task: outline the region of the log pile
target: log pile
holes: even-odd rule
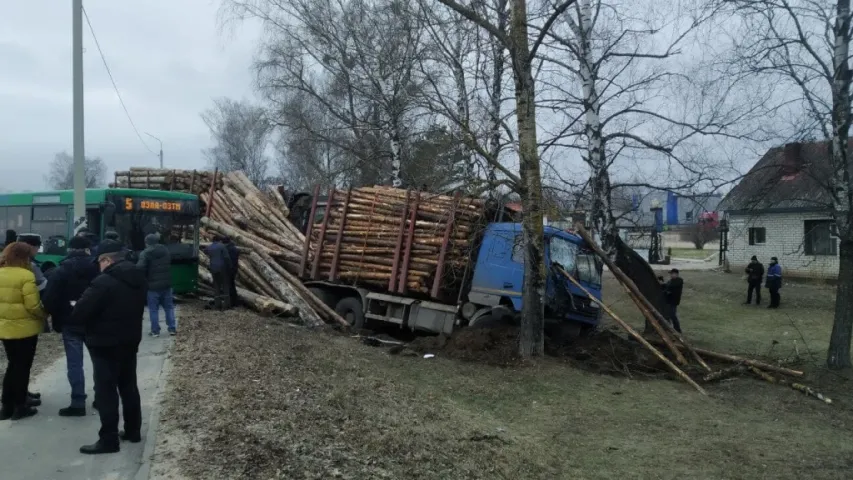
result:
[[[300,273],[309,278],[369,285],[392,292],[427,294],[434,298],[454,298],[463,284],[469,259],[485,220],[485,204],[483,199],[437,195],[380,186],[374,186],[341,191],[330,191],[322,222],[311,226],[304,264],[300,266]],[[319,211],[311,213],[319,218]]]
[[[309,291],[294,274],[298,268],[304,237],[287,219],[288,212],[283,200],[276,190],[264,193],[254,186],[242,172],[231,172],[222,177],[222,187],[211,192],[201,192],[200,198],[207,206],[210,215],[201,219],[202,228],[201,233],[203,241],[209,241],[216,235],[229,237],[238,247],[241,252],[237,279],[238,295],[245,304],[262,313],[292,316],[298,315],[305,325],[318,326],[328,323],[347,324],[342,318]],[[200,267],[200,281],[209,292],[212,279],[208,268],[208,259],[203,256]]]
[[[153,169],[137,167],[133,167],[129,170],[116,172],[114,181],[109,187],[116,188],[128,188],[154,190],[179,191],[199,195],[204,192],[209,192],[212,185],[216,191],[223,187],[223,175],[218,172],[199,171],[195,170],[161,169]]]

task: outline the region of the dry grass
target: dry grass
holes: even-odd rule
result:
[[[731,352],[767,353],[778,358],[794,357],[793,341],[803,332],[798,349],[812,375],[807,379],[837,400],[831,407],[788,389],[743,377],[709,387],[712,395],[704,398],[681,383],[587,373],[552,358],[504,368],[440,358],[398,357],[346,337],[290,327],[246,312],[218,315],[187,304],[182,310],[181,333],[173,353],[174,366],[162,418],[158,455],[168,455],[186,479],[254,478],[533,479],[727,478],[818,479],[849,478],[853,463],[851,381],[829,374],[818,375],[831,319],[832,291],[823,287],[784,287],[783,309],[775,312],[739,305],[745,285],[735,276],[712,273],[687,274],[682,320],[686,332],[701,345]],[[642,322],[610,279],[605,299],[639,326]]]

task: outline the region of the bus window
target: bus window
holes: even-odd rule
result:
[[[28,232],[30,229],[30,223],[32,212],[31,207],[27,206],[19,206],[15,207],[7,207],[6,224],[6,228],[15,230],[18,232]]]
[[[40,235],[43,240],[43,253],[51,255],[67,255],[68,209],[66,206],[36,206],[32,208],[32,220],[30,231]]]
[[[593,286],[601,286],[601,278],[602,267],[601,262],[595,254],[590,252],[583,252],[577,256],[578,272],[578,276],[579,280]]]
[[[137,212],[116,213],[114,220],[114,225],[107,225],[107,229],[114,228],[119,235],[120,240],[129,248],[134,251],[142,251],[145,247],[145,236],[154,233],[159,234],[161,243],[169,247],[171,252],[175,255],[192,257],[195,253],[195,232],[197,217],[193,216],[165,213]],[[181,238],[191,239],[192,243],[183,246]],[[177,247],[172,247],[173,243]]]

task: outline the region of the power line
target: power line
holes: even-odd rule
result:
[[[95,44],[111,82],[122,108],[138,138],[145,148],[152,154],[156,154],[147,144],[144,140],[130,114],[124,102],[110,69],[97,38],[87,12],[85,8],[83,8],[83,14],[93,38]]]

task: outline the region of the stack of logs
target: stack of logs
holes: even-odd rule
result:
[[[484,200],[476,198],[444,196],[380,186],[330,192],[322,223],[312,226],[309,244],[305,246],[310,265],[304,265],[304,274],[310,278],[370,285],[398,293],[429,293],[431,297],[454,297],[459,286],[477,233],[481,231],[484,218]]]
[[[345,321],[306,288],[295,275],[298,268],[304,237],[287,219],[288,211],[283,198],[274,190],[264,193],[254,186],[242,172],[231,172],[223,177],[223,187],[212,192],[202,192],[200,198],[208,207],[208,216],[202,218],[202,236],[209,241],[214,235],[229,236],[241,252],[237,279],[238,293],[244,303],[260,312],[293,316],[297,314],[305,325],[318,326],[328,322],[346,325]],[[208,269],[208,258],[201,257],[200,278],[202,285],[212,285],[212,277]]]
[[[129,170],[116,172],[114,182],[109,186],[115,188],[129,188],[174,191],[180,191],[199,195],[204,192],[209,192],[212,186],[217,190],[223,188],[223,175],[218,172],[199,171],[195,170],[159,169],[152,169],[137,167],[133,167]]]

